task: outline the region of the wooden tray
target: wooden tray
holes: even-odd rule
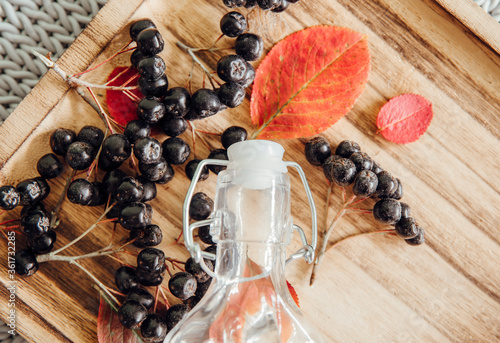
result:
[[[334,145],[344,139],[355,140],[384,167],[402,180],[405,187],[405,197],[422,226],[426,228],[427,245],[414,248],[393,237],[371,236],[345,242],[328,254],[316,284],[308,287],[310,266],[298,261],[287,268],[287,277],[300,295],[302,309],[331,342],[492,342],[500,340],[500,240],[499,181],[500,86],[499,25],[469,0],[387,0],[365,1],[329,0],[303,0],[281,15],[254,16],[253,28],[258,29],[256,22],[273,31],[266,40],[266,47],[291,32],[317,24],[345,26],[368,35],[372,59],[372,70],[368,85],[351,113],[324,133]],[[164,53],[171,85],[184,85],[191,62],[175,45],[176,39],[195,46],[206,46],[219,35],[218,21],[227,10],[220,0],[173,1],[157,0],[110,0],[57,63],[69,74],[79,72],[111,55],[128,40],[128,23],[143,17],[152,17],[167,42]],[[42,266],[34,277],[17,280],[17,330],[31,342],[96,342],[96,319],[98,308],[98,295],[87,276],[67,263],[53,262]],[[49,151],[48,138],[56,127],[78,128],[89,124],[102,125],[94,111],[52,71],[46,75],[0,128],[0,184],[16,184],[19,180],[36,176],[36,160]],[[375,133],[375,117],[380,108],[389,98],[408,92],[422,94],[434,104],[435,116],[428,131],[418,142],[403,146],[390,143]],[[181,167],[175,169],[178,175],[154,203],[154,221],[162,226],[166,254],[188,257],[184,250],[166,247],[180,232],[181,206],[188,184]],[[57,246],[61,246],[81,233],[99,214],[99,209],[77,207],[65,202],[62,209],[63,220],[59,229]],[[286,148],[286,159],[298,161],[306,171],[318,208],[320,224],[324,215],[325,181],[320,170],[307,164],[303,155],[303,141],[280,141]],[[219,132],[232,123],[251,129],[248,99],[243,106],[198,123],[199,128]],[[333,236],[337,239],[354,233],[372,231],[384,228],[367,215],[344,218]],[[111,234],[111,224],[95,231],[67,252],[74,255],[92,251],[107,244]],[[308,228],[309,219],[305,198],[297,176],[292,172],[294,217],[300,226]],[[82,262],[107,285],[113,286],[113,273],[119,263],[103,258]],[[6,257],[1,259],[1,318],[8,316]],[[84,80],[102,83],[113,66],[128,64],[128,55],[123,55],[102,70],[85,76]],[[45,202],[48,209],[54,208],[63,183],[62,178],[49,182],[54,192]],[[213,176],[199,188],[213,195],[216,180]],[[329,214],[331,219],[340,205],[341,197],[337,189]],[[204,61],[214,68],[217,58],[201,54]],[[19,209],[3,216],[2,220],[19,216]],[[203,157],[209,152],[198,143],[198,154]],[[195,75],[195,88],[201,85],[201,73]],[[1,244],[0,254],[7,257],[6,244]],[[289,248],[292,252],[300,243],[295,239]],[[19,237],[16,247],[23,248],[24,240]],[[125,237],[125,232],[119,229],[119,237]]]

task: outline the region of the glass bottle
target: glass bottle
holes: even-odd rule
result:
[[[312,263],[316,241],[316,216],[312,199],[304,174],[296,163],[282,161],[284,150],[280,144],[270,141],[254,140],[233,144],[228,150],[229,161],[206,160],[198,166],[198,172],[207,164],[227,165],[227,169],[218,174],[214,211],[210,219],[189,225],[188,210],[196,181],[191,184],[184,205],[184,235],[187,248],[204,269],[213,276],[212,282],[205,296],[167,336],[164,342],[175,343],[314,343],[324,342],[320,335],[306,320],[290,295],[285,278],[286,248],[290,241],[294,229],[298,230],[305,245],[298,253],[292,255],[289,260],[302,257]],[[290,214],[290,180],[287,174],[287,166],[298,167],[311,204],[313,215],[313,246],[308,245],[302,230],[293,224]],[[202,258],[216,258],[211,254],[200,250],[192,235],[194,228],[211,224],[210,232],[217,245],[216,267],[214,273],[207,268]],[[192,180],[199,180],[197,172]]]

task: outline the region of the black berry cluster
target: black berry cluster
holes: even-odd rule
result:
[[[168,308],[164,317],[158,314],[154,305],[156,301],[152,294],[146,288],[154,286],[161,287],[164,280],[168,260],[163,251],[152,247],[159,239],[161,242],[161,230],[155,225],[147,225],[140,231],[130,237],[134,239],[140,238],[141,246],[146,248],[139,252],[137,256],[137,267],[123,266],[118,269],[115,274],[115,283],[118,289],[125,297],[118,311],[119,318],[124,327],[134,330],[139,330],[143,339],[147,342],[162,342],[170,330],[200,301],[207,291],[212,280],[210,276],[190,257],[185,263],[185,270],[174,274],[169,273],[168,288],[171,294],[184,302]],[[207,219],[213,210],[213,200],[203,193],[198,193],[194,196],[189,211],[192,219]],[[203,234],[203,242],[209,242],[210,246],[204,250],[214,253],[215,247],[208,231]],[[216,262],[205,259],[206,265],[213,271]],[[149,211],[142,206],[134,204],[128,206],[140,208],[137,212]]]
[[[414,218],[410,217],[411,209],[409,205],[399,201],[403,196],[403,187],[401,181],[389,172],[384,170],[366,153],[361,151],[359,144],[353,141],[345,140],[340,143],[333,153],[330,144],[324,137],[318,136],[307,142],[305,146],[305,157],[313,166],[322,166],[325,177],[331,182],[342,187],[352,186],[352,193],[360,198],[379,198],[373,207],[373,215],[376,220],[382,223],[395,226],[395,233],[411,245],[419,245],[425,242],[423,228],[418,226]]]
[[[252,8],[257,6],[264,10],[270,10],[273,12],[282,12],[286,10],[290,5],[298,2],[300,0],[223,0],[224,5],[230,8],[239,7]]]

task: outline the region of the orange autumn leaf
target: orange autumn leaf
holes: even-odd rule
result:
[[[258,128],[252,137],[266,139],[288,139],[311,136],[326,130],[348,113],[362,92],[367,81],[370,68],[370,56],[366,36],[346,28],[330,26],[316,26],[294,33],[277,43],[262,62],[256,72],[250,108],[252,121]]]

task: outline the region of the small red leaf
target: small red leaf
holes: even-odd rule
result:
[[[130,120],[137,119],[137,103],[130,98],[123,90],[108,90],[106,92],[106,97],[109,114],[113,119],[124,127]],[[129,87],[136,86],[139,76],[136,70],[130,67],[116,67],[111,73],[108,78],[109,86],[125,86]],[[127,91],[140,99],[144,96],[138,89],[137,89]]]
[[[433,117],[432,103],[422,96],[413,94],[404,94],[393,98],[381,108],[377,118],[377,124],[378,130],[385,139],[398,144],[404,144],[416,141],[427,129]]]
[[[295,290],[291,284],[287,281],[286,281],[289,291],[293,299],[297,305],[299,307],[300,307],[299,300],[298,296]]]
[[[368,78],[370,67],[370,58],[366,36],[345,28],[330,26],[316,26],[294,33],[277,43],[261,63],[256,73],[251,102],[251,114],[252,122],[259,127],[253,136],[266,139],[287,139],[312,136],[327,129],[348,113],[363,90]]]
[[[141,343],[143,342],[136,332],[130,330],[124,327],[119,320],[117,312],[113,309],[105,299],[101,295],[97,324],[97,334],[99,343]]]

